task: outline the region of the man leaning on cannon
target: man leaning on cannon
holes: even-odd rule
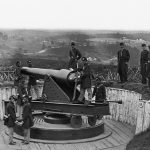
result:
[[[80,84],[81,82],[80,87],[80,94],[78,100],[79,104],[80,102],[82,103],[84,99],[85,93],[85,92],[87,89],[88,97],[84,102],[84,106],[85,104],[86,106],[90,104],[92,100],[92,95],[91,82],[91,78],[92,76],[90,67],[88,63],[88,61],[86,57],[82,57],[83,66],[84,67],[80,68],[81,74],[81,79]]]
[[[79,50],[75,47],[75,43],[73,42],[71,42],[71,48],[69,52],[70,59],[69,62],[68,68],[70,69],[74,69],[78,68],[77,63],[78,65],[78,61],[82,56]]]

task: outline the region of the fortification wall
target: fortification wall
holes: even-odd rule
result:
[[[107,88],[106,90],[107,94],[107,99],[113,101],[123,100],[123,104],[111,103],[110,104],[110,111],[111,115],[105,116],[103,117],[106,119],[113,119],[117,121],[121,121],[121,122],[130,124],[131,126],[135,126],[135,134],[137,134],[145,130],[149,127],[150,121],[150,101],[142,100],[141,99],[142,95],[133,91],[124,90],[124,89],[111,88]],[[12,86],[7,86],[9,87],[1,87],[0,90],[0,119],[3,119],[3,115],[5,114],[4,101],[7,101],[12,94],[16,95],[17,90]],[[42,94],[43,85],[38,85],[40,94]],[[32,91],[33,99],[36,99],[36,96],[33,89]]]

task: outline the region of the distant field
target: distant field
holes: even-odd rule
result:
[[[77,46],[80,50],[83,55],[87,57],[96,58],[98,63],[112,63],[112,59],[117,56],[117,52],[119,48],[119,42],[124,41],[128,50],[130,51],[131,56],[130,65],[134,66],[139,64],[140,51],[141,47],[140,47],[142,42],[149,43],[150,39],[150,33],[126,32],[116,31],[83,31],[85,30],[77,31],[62,31],[40,30],[0,30],[0,64],[6,65],[14,63],[14,60],[21,59],[19,60],[30,59],[36,60],[34,59],[40,59],[59,60],[68,61],[68,55],[70,47],[70,42],[75,41]],[[44,49],[47,50],[40,53],[37,53]]]

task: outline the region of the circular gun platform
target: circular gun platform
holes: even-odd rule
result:
[[[104,132],[104,124],[102,120],[97,120],[96,124],[95,126],[91,126],[87,124],[88,120],[87,117],[83,116],[82,117],[82,126],[79,128],[74,128],[69,124],[71,123],[65,124],[56,124],[48,123],[44,121],[44,116],[40,115],[38,116],[36,115],[34,119],[34,125],[31,129],[31,142],[33,139],[34,143],[36,141],[45,143],[62,143],[63,140],[63,143],[69,143],[69,141],[72,143],[77,142],[83,140],[84,142],[87,141],[97,140],[103,138],[107,137],[112,133],[110,132]],[[21,139],[23,138],[23,128],[18,124],[16,124],[15,129],[15,133],[16,131],[15,137]]]

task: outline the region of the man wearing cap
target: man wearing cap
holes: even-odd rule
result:
[[[121,83],[127,82],[127,78],[128,64],[127,65],[128,61],[129,63],[130,55],[128,50],[124,48],[124,43],[120,43],[120,50],[118,52],[118,71],[120,78]]]
[[[147,69],[148,57],[149,53],[147,49],[146,48],[146,44],[142,44],[141,47],[142,45],[142,50],[140,60],[140,69],[142,70],[140,70],[142,77],[142,84],[146,84],[147,82]]]
[[[24,140],[21,142],[24,144],[29,144],[30,140],[30,129],[33,125],[34,124],[33,119],[32,112],[28,97],[27,95],[24,95],[23,100],[24,104],[23,108],[23,112],[22,116],[23,122],[22,126],[24,130]]]
[[[77,62],[82,56],[79,50],[75,47],[75,43],[73,42],[71,42],[71,48],[69,52],[70,60],[69,59],[69,64],[68,68],[71,69],[69,68],[76,69],[77,67]]]
[[[85,93],[86,89],[88,94],[88,98],[89,99],[85,100],[84,104],[87,105],[89,105],[91,103],[92,99],[92,95],[91,82],[91,70],[86,57],[82,57],[83,66],[82,69],[81,74],[82,72],[81,77],[81,81],[80,90],[80,94],[78,100],[80,102],[82,102],[84,98]]]
[[[147,73],[148,82],[148,86],[150,89],[150,45],[148,45],[148,58],[147,69],[146,67],[147,71],[146,73]]]
[[[100,103],[104,103],[106,100],[106,89],[104,85],[102,83],[100,78],[97,78],[96,81],[96,86],[94,88],[92,97],[96,96],[95,97],[95,102]]]
[[[14,145],[17,143],[13,141],[13,136],[15,124],[16,118],[15,105],[14,104],[15,100],[15,96],[13,94],[11,97],[10,95],[9,102],[7,105],[6,109],[6,113],[8,117],[8,123],[7,124],[9,132],[9,143],[10,145]]]
[[[37,97],[38,100],[39,96],[38,89],[37,87],[36,78],[34,76],[30,75],[29,78],[27,87],[28,95],[31,96],[31,87],[33,87]],[[31,60],[28,60],[27,63],[28,67],[32,68],[33,66]]]
[[[21,61],[17,61],[16,64],[15,73],[14,71],[15,77],[14,85],[17,86],[18,99],[17,100],[17,113],[19,118],[21,119],[22,115],[22,97],[25,93],[26,95],[25,80],[25,79],[21,73]]]

